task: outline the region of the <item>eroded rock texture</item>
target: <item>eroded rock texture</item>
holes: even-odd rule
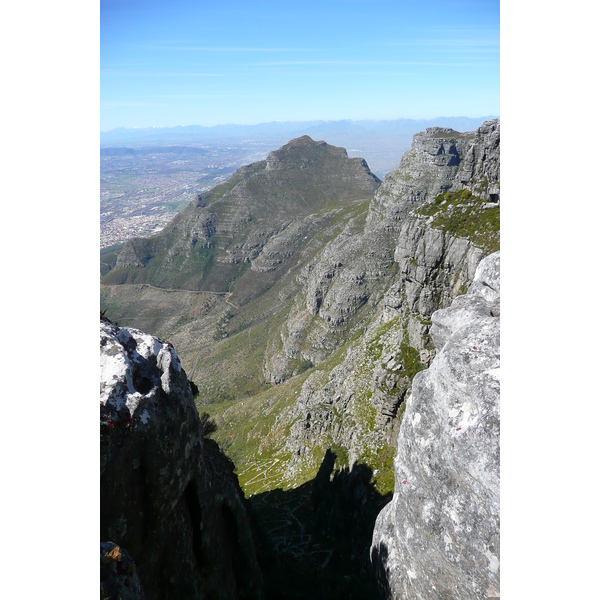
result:
[[[430,367],[415,376],[398,440],[397,456],[395,460],[395,491],[392,501],[379,513],[374,531],[371,555],[380,580],[391,598],[407,600],[476,599],[499,596],[500,569],[499,524],[499,445],[500,301],[499,252],[484,259],[478,266],[472,286],[467,294],[456,298],[450,307],[433,313],[431,335],[439,351]]]
[[[475,133],[473,142],[465,156],[457,175],[453,190],[465,188],[493,202],[500,202],[500,119],[486,121]]]
[[[233,473],[233,465],[221,452],[214,441],[203,439],[200,421],[186,375],[172,346],[138,330],[120,328],[103,319],[100,326],[101,370],[100,403],[101,453],[101,541],[108,543],[100,551],[107,569],[112,563],[107,559],[116,554],[127,556],[127,565],[113,561],[115,573],[120,576],[134,562],[141,592],[147,600],[170,598],[262,598],[262,585],[243,496]],[[115,579],[109,571],[103,588],[106,593],[115,586],[126,586],[125,579]]]
[[[304,291],[298,298],[281,330],[282,351],[268,355],[264,370],[276,384],[293,374],[290,366],[299,357],[317,365],[328,359],[335,350],[364,325],[364,330],[357,345],[348,349],[339,365],[330,370],[328,376],[316,371],[306,381],[290,414],[291,425],[286,447],[291,454],[287,471],[287,477],[296,476],[301,465],[314,467],[313,450],[316,446],[339,445],[348,449],[350,462],[381,452],[382,444],[393,444],[398,432],[398,414],[405,399],[410,396],[412,378],[415,372],[428,366],[437,352],[432,340],[432,313],[451,304],[454,298],[465,292],[486,252],[470,239],[436,227],[417,209],[433,201],[438,194],[467,186],[482,191],[485,182],[499,176],[499,120],[485,122],[476,132],[463,133],[441,128],[432,128],[414,136],[412,149],[404,155],[397,169],[388,174],[376,192],[363,229],[349,227],[329,243],[314,263],[310,263],[300,274]],[[489,201],[487,186],[481,198]]]

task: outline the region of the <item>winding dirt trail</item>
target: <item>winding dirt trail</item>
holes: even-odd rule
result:
[[[112,285],[108,284],[100,284],[100,288],[125,287],[141,287],[139,288],[148,287],[159,291],[170,292],[182,292],[196,294],[209,294],[225,296],[225,302],[237,309],[240,308],[228,300],[234,294],[231,292],[220,292],[205,290],[193,290],[170,288],[164,288],[155,286],[151,284],[144,283],[142,284],[116,284]]]

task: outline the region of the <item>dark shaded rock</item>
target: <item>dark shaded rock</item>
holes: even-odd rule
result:
[[[297,487],[288,490],[276,489],[250,497],[249,501],[265,534],[262,558],[267,600],[380,600],[380,596],[369,559],[369,544],[376,516],[392,495],[380,495],[372,482],[372,470],[364,464],[357,464],[351,469],[336,470],[334,466],[338,456],[328,448],[315,478]]]
[[[144,600],[145,598],[138,574],[136,566],[128,552],[112,542],[102,542],[100,546],[100,600]]]
[[[101,345],[101,540],[109,540],[127,551],[137,566],[140,581],[147,599],[178,598],[262,598],[262,584],[243,496],[233,472],[233,465],[221,452],[216,443],[202,438],[202,427],[187,378],[171,345],[134,329],[123,329],[103,320],[100,333]]]

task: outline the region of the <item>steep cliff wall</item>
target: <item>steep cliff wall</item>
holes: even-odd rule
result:
[[[244,501],[230,462],[212,440],[203,439],[201,424],[186,375],[172,346],[138,330],[120,328],[103,319],[100,324],[101,376],[100,400],[101,462],[101,555],[104,579],[100,591],[107,596],[126,587],[137,590],[148,600],[168,598],[262,598],[262,585]]]
[[[437,195],[450,189],[454,183],[456,175],[476,136],[475,132],[461,133],[448,128],[432,127],[414,136],[410,150],[403,155],[397,168],[388,173],[377,192],[369,211],[368,224],[371,229],[383,224],[386,228],[394,221],[401,220],[413,206],[433,199]]]
[[[460,133],[450,129],[433,127],[414,136],[412,147],[402,158],[398,167],[386,176],[369,206],[366,221],[350,222],[341,234],[329,242],[320,254],[303,268],[298,278],[306,292],[299,295],[281,332],[281,341],[273,340],[265,355],[265,373],[271,381],[278,383],[293,375],[299,359],[316,365],[323,361],[355,331],[373,318],[375,308],[396,272],[394,256],[399,237],[405,234],[401,229],[412,210],[452,188],[465,158],[472,150],[474,139],[480,145],[488,143],[486,135],[478,132]]]
[[[455,299],[450,307],[433,313],[430,333],[438,352],[430,367],[415,376],[400,430],[395,465],[395,492],[392,500],[378,516],[373,536],[372,558],[389,598],[429,600],[456,598],[465,600],[499,596],[499,492],[500,266],[499,252],[486,257],[479,265],[468,293]]]
[[[464,158],[452,189],[466,188],[492,202],[500,202],[500,119],[484,122],[476,132],[472,143]]]
[[[410,395],[412,377],[430,364],[436,352],[430,333],[432,313],[466,291],[482,258],[499,245],[499,208],[486,197],[476,196],[463,186],[468,183],[476,189],[485,173],[499,175],[499,121],[487,122],[479,131],[465,134],[434,127],[416,136],[411,151],[404,155],[398,169],[388,175],[376,193],[363,231],[344,233],[332,241],[318,259],[302,273],[305,292],[300,296],[281,331],[282,352],[268,356],[265,370],[277,382],[292,374],[286,368],[296,356],[319,366],[306,380],[295,404],[283,419],[291,424],[285,448],[291,454],[285,476],[293,479],[303,468],[315,469],[325,448],[341,446],[347,450],[349,463],[362,462],[381,468],[374,477],[383,477],[391,458],[388,448],[397,435],[402,402]],[[462,168],[467,156],[478,157],[466,171]],[[386,492],[393,488],[392,481],[380,482]],[[331,356],[340,347],[343,355],[333,360]]]

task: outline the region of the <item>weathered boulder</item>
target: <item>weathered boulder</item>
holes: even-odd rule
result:
[[[465,600],[499,596],[499,524],[499,434],[500,306],[499,252],[487,257],[480,263],[468,294],[457,297],[449,308],[434,312],[431,335],[439,351],[429,368],[415,376],[399,435],[395,469],[395,491],[392,501],[379,513],[374,530],[371,556],[379,578],[390,598],[430,600],[455,598]]]
[[[135,563],[141,587],[148,600],[170,597],[187,598],[262,598],[262,584],[244,500],[230,461],[221,453],[214,441],[203,439],[200,420],[186,375],[172,346],[138,330],[120,328],[104,319],[100,324],[101,372],[100,401],[101,455],[101,540],[119,546]]]

